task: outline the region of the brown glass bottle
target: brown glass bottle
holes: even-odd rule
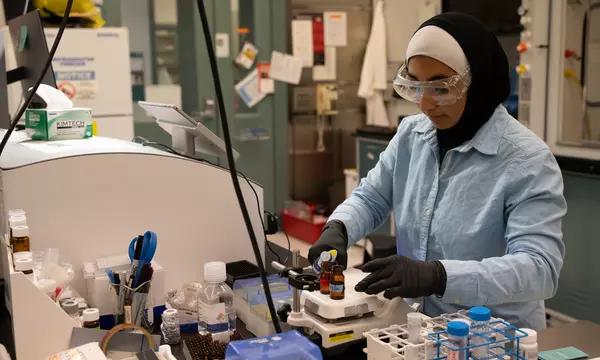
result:
[[[10,244],[14,253],[26,251],[30,251],[29,228],[24,225],[20,225],[12,228],[12,236],[10,239]]]
[[[331,263],[328,261],[323,261],[322,266],[321,264],[320,285],[320,292],[323,294],[329,294],[330,292],[330,278],[332,273],[331,270]]]
[[[344,299],[345,289],[345,280],[343,272],[343,269],[341,265],[334,265],[329,284],[330,294],[330,298],[335,300],[339,300]]]

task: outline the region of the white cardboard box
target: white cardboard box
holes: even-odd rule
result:
[[[108,27],[99,29],[66,29],[64,33],[52,63],[59,89],[71,95],[75,106],[92,108],[94,117],[108,116],[130,116],[132,112],[132,97],[128,30],[124,28],[112,28]],[[58,29],[46,28],[45,33],[49,48],[55,39]]]

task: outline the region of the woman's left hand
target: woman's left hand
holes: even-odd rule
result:
[[[414,298],[436,294],[441,296],[445,292],[446,282],[446,273],[442,264],[438,261],[422,261],[414,260],[404,256],[396,255],[384,258],[372,260],[362,267],[362,271],[371,273],[355,286],[355,290],[369,294],[377,294],[383,291],[386,298],[391,299],[395,297]]]

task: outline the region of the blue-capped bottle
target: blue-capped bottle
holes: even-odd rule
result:
[[[199,292],[198,299],[198,329],[201,334],[211,334],[214,339],[218,338],[222,342],[228,342],[228,335],[235,331],[236,323],[236,314],[233,305],[233,292],[229,286],[225,283],[226,277],[226,267],[224,262],[209,262],[204,265],[204,283]],[[226,339],[226,341],[221,340]]]
[[[466,322],[462,321],[451,321],[447,323],[448,343],[449,341],[447,360],[467,360],[467,355],[468,349],[467,349],[469,333],[469,326]]]
[[[489,332],[489,324],[491,317],[491,312],[489,308],[482,306],[478,306],[470,309],[467,314],[472,321],[471,324],[471,334],[470,342],[472,349],[472,354],[474,358],[479,359],[487,358],[489,353],[489,345],[482,345],[487,343],[486,336]]]

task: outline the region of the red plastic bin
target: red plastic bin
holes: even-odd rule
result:
[[[303,241],[311,244],[315,243],[318,239],[325,224],[325,222],[321,223],[313,223],[297,217],[291,214],[284,210],[282,213],[282,217],[283,229],[288,235]]]

